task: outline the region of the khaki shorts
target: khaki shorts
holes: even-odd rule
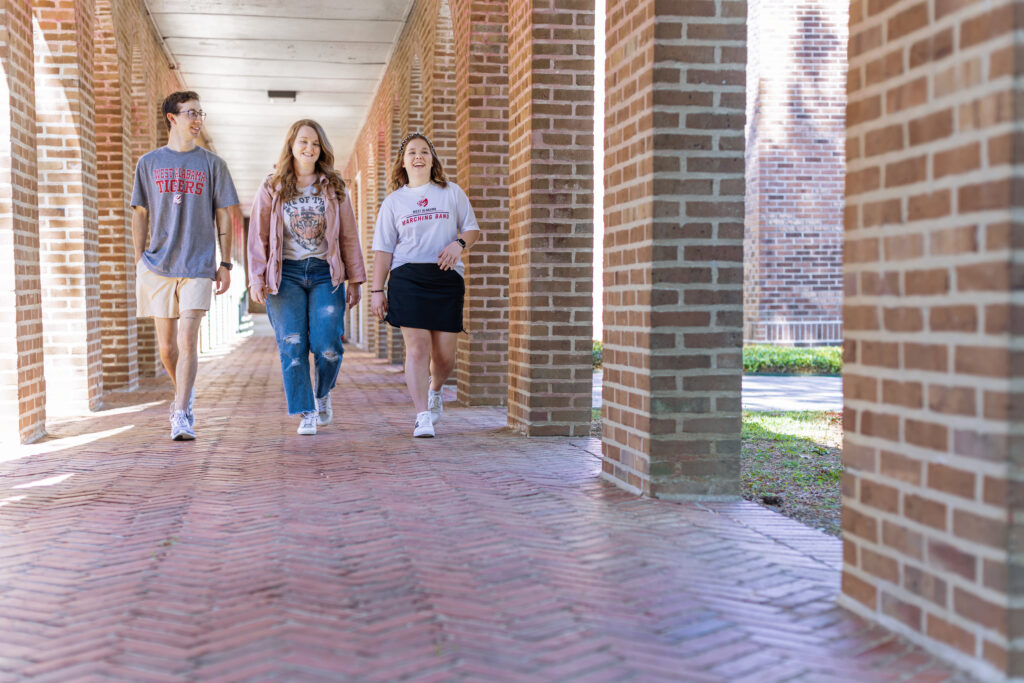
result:
[[[182,311],[193,310],[209,311],[211,305],[213,288],[213,281],[206,278],[181,278],[165,277],[152,272],[146,266],[144,260],[140,260],[137,265],[136,279],[137,313],[139,317],[171,318],[178,319]]]

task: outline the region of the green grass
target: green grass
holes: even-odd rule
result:
[[[602,369],[603,343],[598,340],[594,340],[592,349],[592,362],[594,371]]]
[[[813,527],[820,528],[833,535],[839,535],[840,495],[842,426],[840,412],[805,411],[777,413],[743,412],[742,424],[741,480],[744,498],[767,506]]]
[[[840,375],[842,370],[842,355],[840,346],[820,347],[789,347],[765,345],[748,345],[743,348],[743,367],[745,373],[784,374]]]

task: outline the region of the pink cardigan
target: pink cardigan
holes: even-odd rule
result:
[[[279,194],[271,191],[268,179],[263,182],[251,209],[247,249],[249,262],[249,288],[261,288],[266,286],[270,294],[276,294],[280,285],[284,234],[283,203]],[[336,287],[347,279],[350,285],[366,282],[366,273],[359,241],[359,234],[348,193],[340,204],[327,183],[326,176],[321,175],[316,182],[320,185],[326,199],[326,235],[328,242],[327,261],[330,267],[332,284]]]

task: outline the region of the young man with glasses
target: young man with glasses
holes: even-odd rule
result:
[[[176,391],[171,407],[171,439],[190,440],[195,439],[193,406],[195,380],[198,363],[198,338],[201,319],[210,308],[214,281],[217,295],[226,292],[230,286],[232,222],[235,215],[240,216],[238,195],[224,160],[198,145],[205,115],[195,92],[174,92],[163,101],[162,110],[169,132],[167,145],[141,156],[136,169],[132,199],[132,229],[137,267],[136,280],[138,316],[154,318],[161,358]],[[219,243],[221,259],[218,264],[216,248]]]

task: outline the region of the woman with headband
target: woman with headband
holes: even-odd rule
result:
[[[404,339],[406,383],[417,412],[413,437],[433,437],[443,409],[441,389],[454,368],[457,334],[463,330],[464,266],[461,256],[479,239],[479,227],[465,192],[447,178],[429,139],[421,133],[412,133],[401,142],[390,176],[390,193],[379,208],[372,248],[375,253],[370,309],[377,317],[400,329]]]
[[[333,418],[330,393],[335,386],[343,355],[344,311],[360,302],[360,287],[366,276],[354,213],[342,179],[334,167],[334,152],[320,124],[307,118],[292,124],[274,172],[263,182],[251,210],[248,242],[250,295],[257,303],[265,303],[278,345],[288,414],[301,416],[298,434],[315,436],[318,425],[327,425]],[[316,385],[310,379],[309,351],[314,355]]]

